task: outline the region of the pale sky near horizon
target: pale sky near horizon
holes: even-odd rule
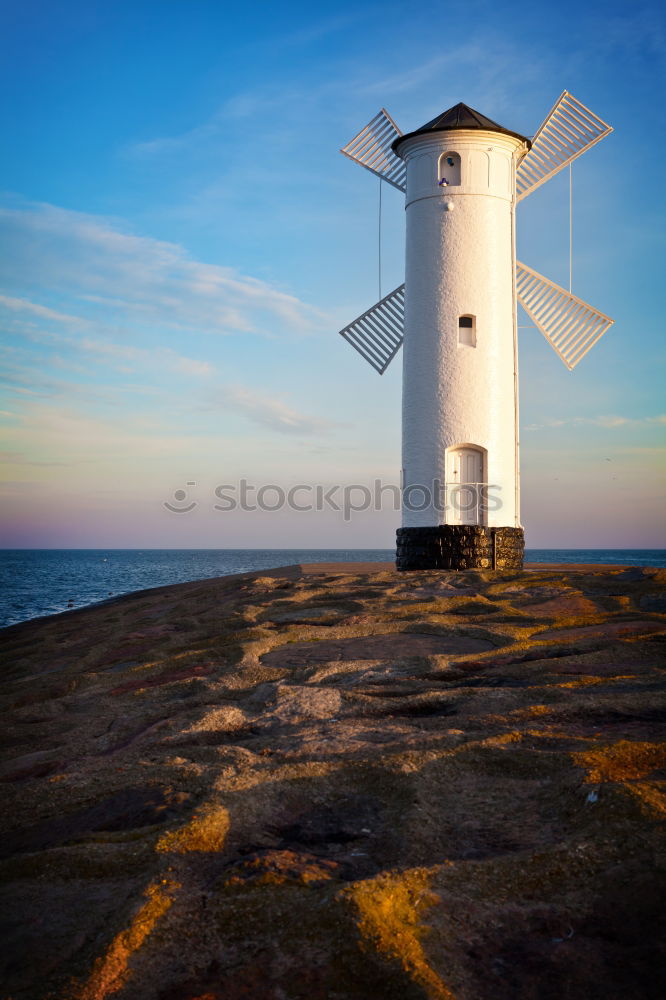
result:
[[[469,0],[464,5],[340,2],[329,9],[302,2],[239,4],[138,0],[3,0],[1,12],[4,158],[0,188],[3,486],[2,547],[392,547],[400,516],[391,509],[357,515],[215,511],[215,487],[245,479],[256,485],[397,483],[400,466],[400,358],[381,379],[336,333],[377,300],[377,180],[337,152],[384,105],[406,132],[461,100],[514,131],[532,135],[563,89],[568,89],[616,130],[574,164],[574,293],[616,319],[614,327],[571,374],[536,329],[520,330],[522,517],[528,547],[664,547],[663,204],[665,17],[660,3],[516,3]],[[518,207],[518,257],[554,281],[568,284],[568,175],[562,172]],[[383,293],[404,281],[404,213],[401,193],[383,185]],[[189,513],[171,514],[164,506],[181,489],[197,507]]]

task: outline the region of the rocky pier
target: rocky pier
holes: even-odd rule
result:
[[[138,592],[101,605],[7,628],[1,634],[3,725],[1,873],[5,1000],[519,1000],[647,1000],[663,996],[663,866],[666,572],[650,568],[540,567],[505,571],[399,572],[387,564],[329,564],[286,568]]]

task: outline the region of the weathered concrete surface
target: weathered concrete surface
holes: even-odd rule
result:
[[[371,565],[299,567],[140,592],[104,605],[10,628],[2,634],[4,729],[2,840],[4,998],[94,1000],[349,1000],[433,998],[440,1000],[623,1000],[664,996],[660,819],[664,814],[663,685],[666,573],[653,569],[537,568],[527,572],[403,573]]]

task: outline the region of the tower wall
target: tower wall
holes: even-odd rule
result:
[[[415,136],[401,144],[399,151],[407,166],[406,296],[403,365],[403,529],[433,527],[446,524],[475,523],[494,529],[520,525],[517,419],[517,368],[514,281],[514,184],[516,159],[526,148],[521,140],[494,132],[456,130]],[[444,492],[441,487],[453,485],[450,450],[463,446],[478,450],[487,497],[476,517],[441,509],[454,491]],[[461,316],[473,321],[473,329],[458,326]],[[470,494],[464,492],[456,499],[465,505]],[[431,502],[426,504],[427,497],[418,487],[429,489]],[[451,183],[438,186],[443,175]]]

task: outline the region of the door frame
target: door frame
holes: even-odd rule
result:
[[[487,525],[488,514],[485,502],[485,492],[479,488],[487,483],[487,450],[475,443],[465,442],[448,447],[445,451],[445,475],[447,508],[446,515],[448,524]],[[475,484],[475,520],[463,520],[460,508],[450,503],[456,494],[449,494],[456,486],[462,485],[449,478],[453,456],[460,451],[474,451],[480,456],[481,472],[481,478],[479,484]]]

